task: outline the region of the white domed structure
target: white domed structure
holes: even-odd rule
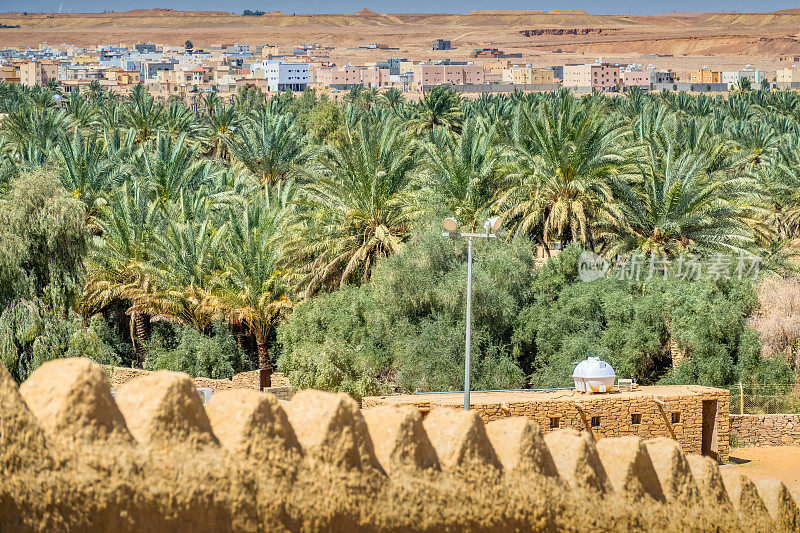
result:
[[[611,391],[613,388],[616,375],[611,365],[603,361],[598,357],[589,357],[576,366],[572,376],[575,383],[575,387],[577,391],[589,393],[603,393]]]

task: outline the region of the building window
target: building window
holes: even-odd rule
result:
[[[560,417],[550,417],[549,422],[550,420],[550,429],[558,429],[560,426]]]
[[[598,416],[595,416],[591,417],[591,427],[600,427],[600,417]]]
[[[680,412],[672,412],[671,417],[672,422],[673,424],[677,424],[680,423]]]
[[[631,423],[632,425],[636,425],[641,423],[641,414],[632,414],[631,417]]]

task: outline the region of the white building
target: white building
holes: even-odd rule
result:
[[[738,87],[743,78],[748,78],[753,86],[760,84],[765,77],[765,71],[758,71],[754,69],[745,69],[737,71],[722,71],[721,76],[721,83],[727,83],[729,88],[732,89]]]
[[[266,79],[269,91],[304,91],[309,83],[309,65],[306,63],[288,63],[282,60],[265,60],[258,63],[251,64],[251,69],[254,77]]]

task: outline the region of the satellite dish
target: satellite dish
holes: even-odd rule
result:
[[[446,231],[453,232],[457,230],[458,226],[458,224],[455,218],[451,217],[443,219],[443,225]]]

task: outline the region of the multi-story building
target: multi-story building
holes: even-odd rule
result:
[[[644,89],[651,89],[652,74],[650,70],[626,70],[622,72],[622,83],[625,88],[636,87]]]
[[[674,71],[651,71],[651,83],[655,85],[656,84],[674,84],[676,81],[676,77]]]
[[[438,39],[433,41],[432,46],[432,50],[437,51],[446,50],[450,50],[452,49],[451,45],[451,41],[442,39]]]
[[[785,68],[777,71],[776,76],[776,80],[778,88],[800,88],[800,69],[794,66],[790,68]]]
[[[542,68],[528,67],[514,67],[503,71],[502,82],[518,85],[527,84],[550,84],[554,83],[554,74],[552,70]]]
[[[21,85],[30,87],[46,85],[50,79],[58,79],[58,67],[59,65],[57,61],[24,61],[19,64],[19,75]]]
[[[4,65],[0,67],[0,83],[17,84],[21,84],[20,74],[18,68],[12,65]]]
[[[212,80],[211,69],[197,64],[195,67],[175,70],[164,70],[158,71],[156,79],[158,84],[162,86],[167,92],[174,92],[178,91],[180,87],[187,88],[192,88],[206,84]]]
[[[173,71],[178,61],[174,59],[160,59],[158,60],[142,60],[140,68],[142,76],[142,80],[149,80],[156,79],[159,72],[166,71]]]
[[[704,83],[708,84],[715,83],[722,83],[722,72],[718,71],[712,71],[708,69],[702,69],[699,71],[690,73],[690,83]]]
[[[344,88],[359,85],[366,87],[387,87],[391,85],[390,73],[389,69],[384,69],[376,67],[362,67],[348,66],[350,67],[330,68],[318,68],[310,71],[309,78],[309,82],[318,85],[327,86],[337,88]]]
[[[420,64],[413,66],[412,70],[413,76],[413,82],[412,87],[416,90],[420,90],[425,86],[443,85],[446,84],[454,85],[477,84],[481,85],[485,83],[484,68],[478,65],[434,65]]]
[[[243,45],[236,43],[237,44],[226,46],[226,53],[229,55],[251,55],[251,50],[250,45]]]
[[[618,68],[607,63],[593,63],[595,64],[571,65],[564,66],[563,77],[563,86],[568,87],[585,90],[598,91],[608,91],[616,89],[620,81]]]
[[[149,43],[139,43],[134,46],[135,51],[140,54],[153,53],[158,53],[159,51],[155,44]]]
[[[486,73],[502,76],[503,72],[511,67],[511,63],[506,59],[501,59],[491,58],[489,59],[485,59],[480,62]]]
[[[377,68],[382,69],[387,69],[390,71],[390,75],[397,75],[401,74],[401,63],[407,60],[404,58],[390,58],[384,61],[380,61],[376,62]]]
[[[114,68],[106,70],[106,79],[116,81],[120,88],[124,90],[141,82],[141,72],[136,70],[127,71],[120,68]]]
[[[551,66],[545,67],[548,69],[553,71],[553,74],[554,80],[563,80],[564,72],[564,67],[559,65],[555,66]]]
[[[759,71],[751,68],[737,71],[723,71],[721,75],[721,83],[728,83],[729,89],[739,85],[744,78],[748,78],[753,85],[760,84],[765,78],[765,71]]]
[[[254,77],[267,79],[267,85],[270,91],[304,91],[309,82],[309,67],[308,63],[288,63],[282,60],[265,60],[258,63],[251,64],[251,68]]]

